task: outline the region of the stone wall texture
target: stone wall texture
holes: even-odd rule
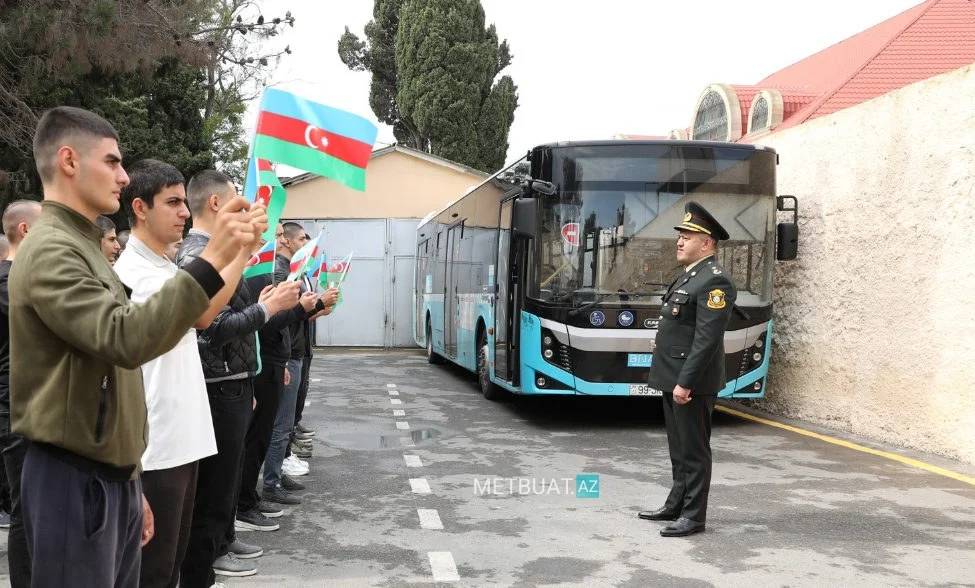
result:
[[[778,193],[796,195],[800,208],[800,247],[798,260],[778,263],[775,276],[775,336],[767,397],[755,403],[759,408],[870,438],[941,455],[975,464],[975,145],[975,63],[756,141],[779,152]]]

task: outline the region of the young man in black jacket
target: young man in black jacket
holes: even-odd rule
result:
[[[255,380],[254,391],[257,404],[246,436],[240,493],[238,500],[236,523],[238,529],[268,531],[276,530],[278,526],[266,520],[258,508],[260,497],[256,489],[256,484],[269,447],[284,386],[290,382],[290,375],[287,368],[291,350],[290,326],[298,322],[304,321],[325,308],[318,295],[312,292],[305,292],[300,296],[298,304],[288,311],[281,313],[281,320],[270,322],[260,329],[259,335],[262,370]],[[274,284],[300,287],[300,282],[287,280],[290,262],[284,255],[277,255],[275,262],[275,274],[255,276],[245,279],[252,292]],[[278,248],[282,247],[283,230],[279,224],[278,233]]]
[[[245,280],[240,280],[226,308],[215,317],[209,327],[197,333],[218,453],[200,461],[193,518],[187,550],[181,569],[180,584],[185,588],[208,588],[214,584],[215,574],[236,576],[253,575],[257,570],[252,564],[239,561],[236,557],[256,557],[264,553],[261,549],[234,541],[233,526],[237,494],[240,484],[240,465],[244,448],[244,440],[254,403],[254,378],[258,371],[256,332],[281,311],[293,307],[297,301],[297,287],[260,291],[259,297],[252,294]],[[234,197],[236,190],[229,178],[220,172],[209,170],[196,174],[187,185],[187,198],[195,226],[184,239],[177,256],[177,265],[182,267],[192,262],[210,240],[209,230],[216,210],[226,201]]]
[[[9,397],[10,364],[8,276],[18,248],[29,229],[40,214],[42,208],[38,202],[27,200],[19,200],[9,204],[2,217],[3,230],[9,241],[9,248],[4,260],[0,262],[0,442],[3,454],[3,474],[8,485],[9,501],[8,568],[12,588],[29,588],[31,575],[31,562],[20,504],[20,481],[28,443],[26,438],[11,433],[9,415],[10,406]]]

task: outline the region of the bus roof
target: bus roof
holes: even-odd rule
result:
[[[678,140],[674,139],[646,140],[635,140],[623,139],[617,140],[565,141],[548,143],[535,146],[529,152],[542,148],[556,148],[602,146],[614,146],[625,145],[629,146],[652,145],[665,145],[735,149],[745,151],[761,151],[776,154],[775,150],[770,147],[755,144],[709,141]],[[418,224],[418,229],[428,223],[482,185],[492,180],[499,173],[514,164],[508,164],[503,169],[496,172],[475,186],[469,187],[461,197],[450,201],[442,207],[427,214]]]
[[[775,153],[774,149],[770,147],[756,144],[709,141],[680,140],[674,139],[646,140],[634,140],[625,139],[621,140],[600,140],[555,142],[538,145],[532,149],[547,148],[555,148],[597,146],[638,145],[665,145],[735,149],[750,151],[762,151]]]

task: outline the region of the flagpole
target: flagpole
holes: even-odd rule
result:
[[[354,253],[354,250],[349,253],[348,259],[343,270],[343,272],[339,280],[339,284],[343,282],[345,278],[350,265],[352,257]]]
[[[274,274],[274,267],[276,264],[277,251],[277,247],[278,243],[276,235],[275,234],[274,241],[273,250],[274,256],[272,262],[272,275],[271,273],[272,281],[272,285],[276,286]]]

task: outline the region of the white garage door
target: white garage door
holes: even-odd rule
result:
[[[330,260],[338,261],[353,251],[354,256],[346,279],[342,286],[343,301],[331,316],[318,320],[316,344],[323,346],[373,346],[378,347],[415,346],[412,336],[412,289],[417,219],[329,219],[325,220],[297,220],[313,238],[324,228],[326,237],[326,247]]]

